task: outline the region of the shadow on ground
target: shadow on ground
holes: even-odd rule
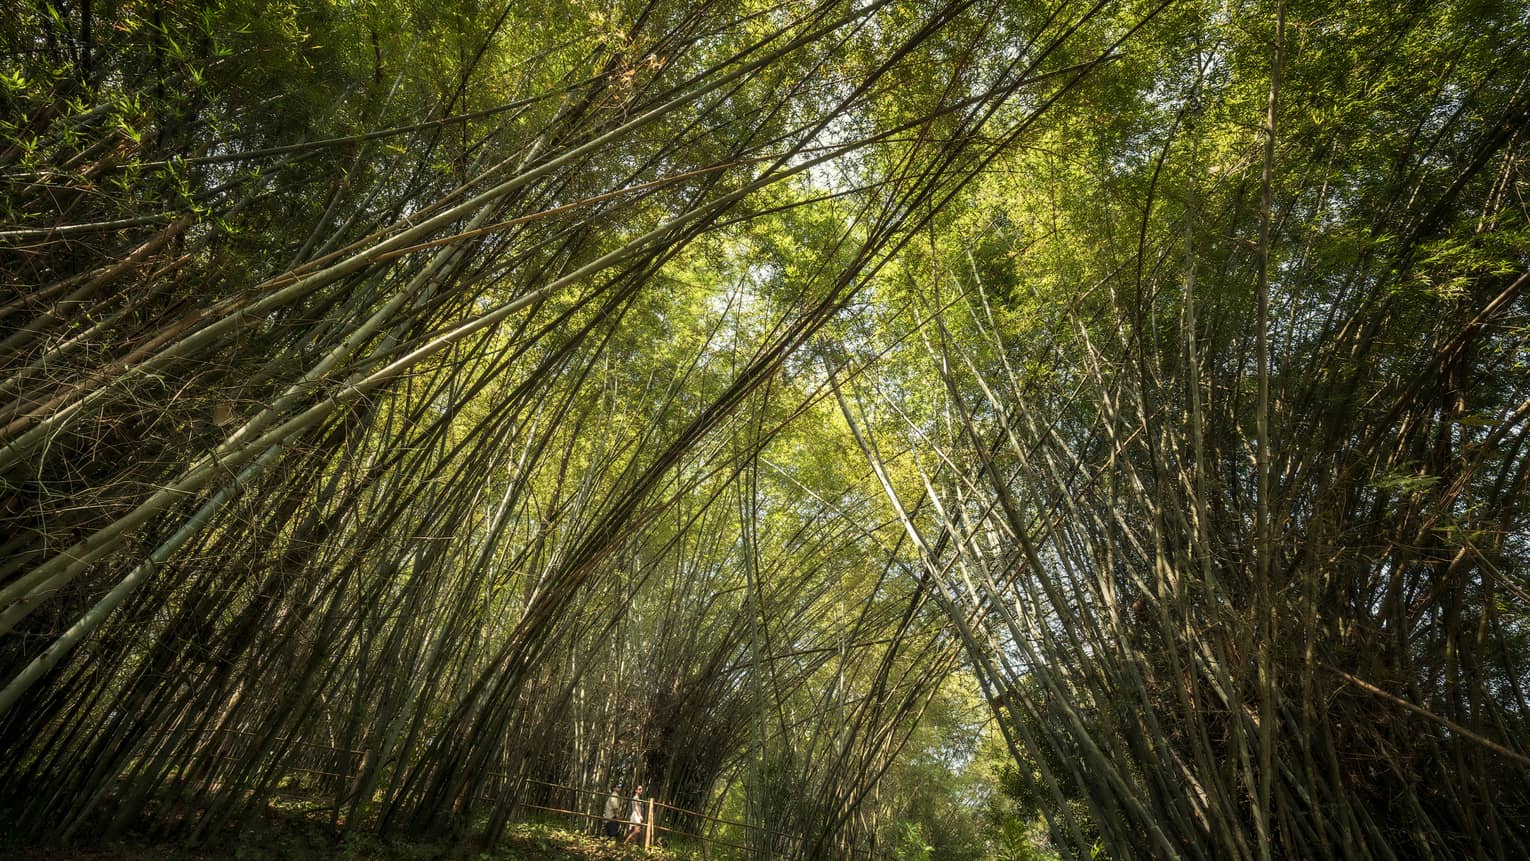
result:
[[[127,842],[89,848],[13,847],[0,846],[0,855],[16,861],[435,861],[439,859],[459,859],[463,861],[678,861],[682,857],[660,849],[647,850],[545,826],[515,826],[505,840],[492,849],[453,847],[405,841],[386,841],[363,836],[337,841],[317,832],[278,828],[247,832],[237,841],[218,845],[189,846]]]

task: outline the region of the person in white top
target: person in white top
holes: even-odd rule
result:
[[[613,840],[621,836],[622,827],[620,822],[622,814],[621,808],[623,800],[620,785],[615,785],[605,803],[603,812],[604,820],[604,835]]]
[[[643,814],[644,801],[642,797],[644,787],[640,784],[635,790],[632,800],[632,806],[629,819],[630,825],[624,843],[630,842],[640,833],[644,821]]]

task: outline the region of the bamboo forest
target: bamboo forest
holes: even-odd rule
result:
[[[943,861],[1530,858],[1530,0],[3,0],[0,35],[0,856],[28,859],[833,859]]]

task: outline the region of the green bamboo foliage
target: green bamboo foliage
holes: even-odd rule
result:
[[[885,287],[908,322],[898,361],[861,368],[862,348],[851,339],[835,371],[858,375],[844,406],[901,517],[1012,741],[1028,797],[1047,811],[1057,845],[1127,857],[1244,858],[1518,857],[1528,846],[1524,623],[1526,428],[1524,210],[1503,194],[1523,181],[1527,72],[1519,10],[1442,5],[1386,17],[1360,6],[1335,14],[1279,2],[1233,16],[1237,36],[1192,14],[1164,22],[1166,38],[1142,44],[1088,93],[1101,114],[1062,118],[949,220]],[[912,387],[928,376],[944,380],[943,394]],[[1060,179],[1081,193],[1048,197]]]
[[[1106,58],[1053,56],[1100,9],[1081,5],[1032,22],[995,3],[955,2],[922,8],[831,0],[816,4],[651,3],[617,11],[560,3],[438,8],[352,3],[305,10],[239,2],[205,12],[160,4],[40,6],[7,39],[3,180],[0,454],[6,549],[0,588],[0,767],[16,832],[63,841],[153,827],[204,840],[247,822],[281,791],[319,792],[334,826],[496,839],[539,780],[587,783],[644,778],[697,808],[716,804],[771,756],[786,764],[775,794],[811,787],[812,805],[782,824],[797,854],[828,858],[874,838],[858,811],[949,661],[950,645],[922,623],[920,594],[881,594],[896,555],[861,516],[866,497],[827,498],[782,471],[751,490],[784,429],[825,402],[790,362],[957,188],[1026,128],[1024,120],[984,135],[999,105],[1035,118]],[[833,734],[802,736],[831,712],[841,721]],[[831,611],[840,637],[822,638]]]
[[[1525,555],[1527,452],[1525,144],[1530,97],[1523,3],[1391,5],[944,2],[311,4],[306,10],[251,1],[198,9],[163,3],[34,4],[0,35],[0,823],[26,839],[68,842],[141,830],[212,842],[255,820],[275,797],[303,793],[333,828],[493,841],[534,807],[594,810],[578,789],[640,782],[693,815],[668,822],[680,835],[706,833],[719,813],[756,826],[729,836],[762,857],[840,858],[887,846],[879,789],[951,672],[974,673],[1014,761],[1016,802],[1047,817],[1055,850],[1122,857],[1273,858],[1517,857],[1530,851]]]

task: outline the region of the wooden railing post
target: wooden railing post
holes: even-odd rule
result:
[[[647,801],[647,814],[645,824],[643,846],[646,850],[651,847],[655,826],[654,818],[655,812],[655,801],[650,797]]]

